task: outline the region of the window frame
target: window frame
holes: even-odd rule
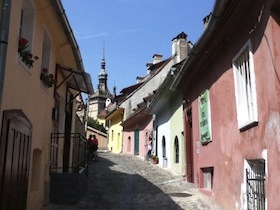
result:
[[[258,122],[257,102],[256,89],[256,85],[254,67],[252,48],[252,45],[249,39],[232,60],[232,65],[234,77],[235,96],[236,102],[236,110],[237,114],[238,128],[242,131],[247,129],[257,124]]]
[[[53,75],[56,73],[52,73],[50,67],[51,69],[51,49],[52,45],[51,40],[49,34],[48,34],[46,29],[44,29],[43,36],[42,52],[41,57],[41,77],[42,75],[43,74],[48,75],[52,74]],[[42,79],[41,78],[41,83],[45,90],[46,90],[49,88],[48,84],[44,83]],[[46,71],[48,72],[44,72],[44,69],[48,70]]]
[[[32,53],[33,49],[35,21],[36,10],[34,5],[32,1],[30,0],[23,0],[21,6],[20,13],[20,21],[18,35],[18,40],[19,42],[22,38],[27,40],[28,41],[26,49],[23,51],[29,51],[32,55],[34,58],[34,55]],[[27,63],[22,60],[20,55],[17,57],[20,59],[18,59],[29,72],[30,72],[33,66],[29,67]],[[32,61],[34,59],[32,58],[31,58]]]
[[[213,166],[211,167],[206,167],[200,168],[200,173],[201,177],[200,188],[208,190],[213,190],[214,178],[214,168]]]
[[[32,50],[33,42],[34,31],[35,21],[35,8],[32,1],[28,0],[23,0],[22,3],[21,12],[21,16],[19,32],[19,38],[24,38],[28,40],[29,48],[31,50]]]
[[[266,159],[260,158],[262,159],[244,159],[244,182],[246,185],[243,190],[244,203],[243,205],[247,207],[249,209],[256,209],[256,206],[261,207],[260,209],[267,209],[267,201],[266,192],[267,186],[266,182],[267,176],[267,159],[265,158]]]

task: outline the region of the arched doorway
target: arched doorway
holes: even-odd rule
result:
[[[179,158],[180,156],[179,151],[180,153],[179,148],[179,141],[177,136],[175,137],[174,146],[174,151],[175,159],[175,163],[179,163]]]

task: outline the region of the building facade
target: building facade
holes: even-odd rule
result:
[[[76,97],[82,92],[89,93],[93,92],[90,76],[84,71],[79,50],[62,5],[59,0],[50,0],[44,1],[34,0],[12,1],[4,0],[0,2],[2,8],[0,21],[1,27],[1,36],[5,39],[0,42],[1,82],[1,107],[0,118],[1,122],[0,159],[0,209],[39,209],[50,200],[50,175],[52,167],[69,170],[76,156],[70,152],[73,145],[72,138],[64,134],[76,133],[78,127],[76,119]],[[65,148],[54,139],[53,134],[60,133],[64,136],[63,140],[69,142],[69,148]]]
[[[225,209],[278,209],[280,204],[277,197],[280,185],[277,175],[279,171],[279,153],[278,146],[279,138],[277,134],[279,130],[279,102],[278,98],[280,85],[279,80],[280,63],[279,56],[280,43],[278,38],[280,34],[280,6],[279,1],[272,0],[268,1],[223,1],[217,0],[207,27],[202,35],[190,53],[188,59],[177,75],[173,87],[181,91],[186,102],[184,107],[185,117],[185,137],[192,154],[190,158],[193,163],[193,181],[202,191],[211,196]]]
[[[186,148],[184,136],[184,132],[183,103],[183,98],[181,93],[175,90],[171,90],[170,87],[175,78],[176,72],[178,72],[184,61],[184,60],[179,63],[173,66],[170,71],[165,80],[156,92],[155,96],[147,108],[146,112],[153,116],[153,131],[154,135],[153,142],[153,152],[159,159],[159,165],[162,167],[167,168],[179,175],[185,175],[186,161]]]

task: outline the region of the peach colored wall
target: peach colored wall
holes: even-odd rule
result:
[[[32,210],[36,210],[41,208],[45,202],[48,202],[48,194],[49,172],[49,146],[51,133],[54,132],[54,125],[52,119],[52,109],[54,106],[54,88],[45,88],[41,83],[40,78],[42,57],[43,37],[44,29],[48,34],[52,43],[49,72],[55,74],[56,62],[73,68],[77,68],[73,53],[60,23],[57,18],[57,16],[52,7],[50,1],[44,1],[34,0],[34,5],[36,9],[33,37],[32,54],[38,56],[39,60],[35,61],[33,67],[29,70],[20,60],[17,52],[19,36],[19,29],[21,9],[21,1],[12,1],[11,6],[11,10],[9,34],[3,95],[2,111],[12,109],[21,109],[31,122],[33,127],[30,165],[29,182],[27,202],[27,209]],[[60,115],[60,121],[58,127],[63,133],[64,130],[64,123],[65,115],[62,108]],[[66,87],[64,83],[58,91],[62,101],[65,100]],[[33,158],[38,158],[41,162],[37,168],[33,168]],[[32,171],[36,171],[40,176],[33,180]],[[38,188],[32,190],[31,186],[35,181]],[[72,123],[72,128],[74,128],[75,122],[74,117]],[[61,75],[58,75],[60,80],[61,82]]]

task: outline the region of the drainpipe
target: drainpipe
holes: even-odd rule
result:
[[[0,32],[0,116],[2,112],[2,103],[3,91],[4,81],[6,62],[7,51],[8,41],[9,28],[10,18],[11,0],[3,0],[2,2],[1,9],[1,13]]]

